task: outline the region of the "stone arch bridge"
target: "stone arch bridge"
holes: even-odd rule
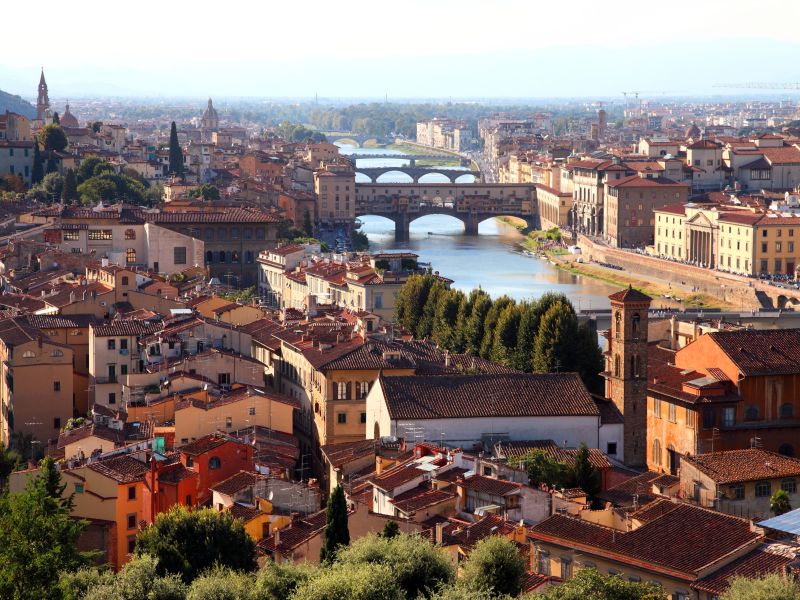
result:
[[[504,216],[511,216],[524,220],[527,227],[539,227],[539,220],[536,201],[535,184],[495,184],[473,183],[428,184],[422,183],[405,184],[389,183],[357,183],[356,188],[356,216],[375,215],[387,218],[395,222],[395,237],[397,241],[407,241],[409,237],[409,224],[415,220],[427,215],[440,214],[451,216],[463,221],[466,235],[478,235],[478,224],[487,219]]]
[[[388,167],[356,167],[355,172],[360,173],[368,177],[371,182],[376,182],[379,177],[385,174],[393,172],[399,172],[407,175],[411,177],[414,183],[418,183],[421,177],[430,174],[439,174],[447,177],[451,183],[455,183],[458,178],[464,175],[473,175],[476,181],[482,181],[482,175],[480,171],[438,167],[395,166]]]
[[[362,147],[367,142],[373,141],[377,145],[381,145],[391,143],[393,140],[387,137],[371,134],[358,134],[350,132],[335,132],[321,131],[319,132],[326,136],[327,141],[331,143],[342,142],[348,142],[357,147]]]

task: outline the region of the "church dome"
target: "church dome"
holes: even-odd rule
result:
[[[69,105],[67,102],[63,115],[61,115],[59,120],[62,127],[75,128],[79,128],[79,123],[77,119],[70,111]]]
[[[218,119],[218,115],[216,109],[213,107],[212,100],[209,98],[207,107],[203,114],[203,120],[214,119]]]
[[[686,129],[685,134],[685,138],[697,138],[702,134],[696,123],[692,123],[692,125]]]

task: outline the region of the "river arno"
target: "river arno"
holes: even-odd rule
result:
[[[576,276],[558,269],[547,261],[522,254],[517,247],[523,236],[513,227],[495,220],[489,220],[480,224],[478,236],[464,236],[462,223],[456,219],[445,215],[430,215],[411,222],[410,241],[403,243],[394,242],[394,223],[381,217],[369,216],[360,217],[363,232],[369,236],[371,250],[411,250],[419,254],[421,261],[431,263],[432,267],[443,275],[454,280],[453,286],[466,291],[479,286],[494,296],[506,294],[516,299],[536,298],[549,291],[562,292],[570,298],[577,309],[582,310],[608,308],[609,302],[607,296],[617,288],[592,279]],[[366,149],[342,147],[343,154],[355,154],[388,153],[382,149]],[[401,161],[379,159],[370,162],[370,166],[399,166]],[[389,173],[378,181],[411,181],[400,173]],[[434,182],[437,176],[430,175],[424,180]]]

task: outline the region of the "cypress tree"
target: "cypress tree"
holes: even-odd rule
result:
[[[340,547],[349,545],[350,541],[348,522],[347,506],[344,491],[341,485],[337,485],[328,500],[327,507],[327,520],[323,535],[323,544],[320,553],[320,561],[324,564],[329,564],[335,560],[336,554]]]
[[[441,349],[445,349],[451,351],[455,351],[455,339],[457,335],[456,326],[459,308],[464,298],[464,293],[456,290],[444,290],[439,296],[436,305],[432,335],[433,340]]]
[[[586,444],[582,443],[576,454],[574,464],[572,470],[572,475],[575,485],[585,491],[589,499],[593,500],[594,496],[601,491],[601,477],[599,472],[591,463],[589,459],[589,451]]]
[[[72,202],[78,199],[76,175],[74,169],[70,168],[65,173],[62,195],[63,200],[67,202]]]
[[[435,322],[435,315],[438,302],[440,296],[447,291],[443,283],[435,279],[427,294],[421,316],[417,324],[415,331],[415,338],[422,339],[431,337]]]
[[[578,333],[578,327],[577,318],[570,304],[556,301],[541,318],[534,346],[534,353],[532,365],[535,372],[544,373],[573,370],[574,360],[575,340]]]
[[[303,217],[303,229],[307,237],[313,237],[314,232],[309,210],[305,209]]]
[[[517,343],[514,360],[514,368],[526,372],[530,372],[532,368],[534,345],[539,323],[539,315],[537,310],[537,306],[529,302],[524,302],[521,306],[521,312],[517,337]]]
[[[60,118],[58,112],[54,112],[52,116],[52,123],[58,125],[60,125]]]
[[[176,123],[173,121],[171,125],[169,145],[169,173],[174,175],[183,176],[184,172],[183,155],[178,139]]]
[[[472,305],[472,310],[467,321],[463,334],[464,342],[464,351],[475,356],[479,354],[482,339],[484,335],[486,318],[493,305],[493,301],[489,295],[481,290],[477,290],[476,296]]]
[[[517,340],[521,315],[521,307],[513,303],[506,306],[498,317],[497,324],[494,330],[494,335],[493,344],[490,355],[490,359],[494,362],[508,366],[514,366],[516,355]]]
[[[31,181],[33,185],[40,183],[44,176],[44,166],[42,157],[40,151],[38,142],[34,142],[34,149],[33,164],[31,176]]]
[[[57,162],[54,155],[52,151],[48,153],[48,157],[46,165],[46,170],[45,168],[47,174],[57,172],[58,168],[57,166]]]
[[[495,301],[486,315],[484,326],[484,334],[481,342],[479,355],[483,358],[489,359],[494,345],[494,333],[497,322],[501,314],[506,307],[515,302],[508,296],[502,296]]]

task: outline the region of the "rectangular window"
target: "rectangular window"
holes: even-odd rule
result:
[[[127,541],[127,546],[128,554],[133,554],[135,550],[136,542],[136,536],[134,535],[132,536],[128,536]]]
[[[617,454],[617,442],[608,442],[607,445],[607,454],[613,456]]]
[[[108,396],[108,404],[111,405],[115,404],[116,402],[116,394],[114,393],[109,393]]]
[[[347,417],[346,413],[337,413],[337,423],[340,424],[345,424],[347,419]]]
[[[53,428],[59,430],[60,430],[61,426],[61,421],[59,417],[55,417],[53,421]]]
[[[56,392],[60,392],[61,390],[61,386],[60,381],[54,381],[53,384],[53,391]]]
[[[63,237],[64,241],[80,241],[80,232],[75,230],[68,230],[63,232]]]
[[[232,428],[232,417],[226,417],[226,428]]]
[[[174,264],[179,265],[186,264],[186,247],[174,247]]]
[[[781,482],[781,489],[786,492],[790,494],[796,493],[797,488],[795,479],[786,479]]]
[[[661,400],[655,397],[654,402],[654,413],[657,418],[661,418],[662,415],[661,410]]]
[[[249,415],[252,416],[256,414],[256,410],[255,407],[250,407],[249,410]]]
[[[676,404],[671,402],[668,406],[668,418],[670,422],[675,423],[676,421]]]
[[[755,485],[755,497],[771,497],[771,481],[758,481]]]
[[[127,528],[130,529],[135,529],[136,527],[136,513],[132,513],[132,514],[127,515]]]
[[[360,415],[360,422],[361,424],[365,424],[367,421],[367,413],[365,412],[361,412]]]
[[[735,407],[724,407],[722,410],[722,427],[730,427],[734,426],[736,421],[735,416]]]
[[[112,230],[89,230],[88,235],[88,239],[91,241],[109,241],[113,240],[113,234]]]
[[[126,364],[121,364],[120,367],[120,371],[121,375],[127,375],[128,373],[128,365]]]
[[[571,578],[572,574],[572,562],[569,558],[561,557],[561,579],[567,580]]]
[[[549,554],[543,551],[539,551],[537,558],[537,572],[549,576],[550,574],[550,565]]]
[[[124,338],[120,340],[120,349],[123,350],[127,350],[128,348],[128,340]]]
[[[735,484],[730,487],[730,493],[733,500],[743,500],[745,496],[744,484]]]
[[[775,244],[775,249],[778,253],[782,252],[782,242],[778,241],[776,241]]]
[[[111,339],[107,340],[107,349],[110,350],[115,350],[116,348],[116,340],[114,339]]]
[[[80,494],[84,493],[84,484],[75,483],[75,492],[76,494]]]
[[[132,265],[136,263],[136,250],[133,248],[130,248],[126,249],[126,262],[128,265]]]
[[[129,486],[128,489],[128,500],[135,500],[136,498],[136,487],[135,485],[133,486]]]

